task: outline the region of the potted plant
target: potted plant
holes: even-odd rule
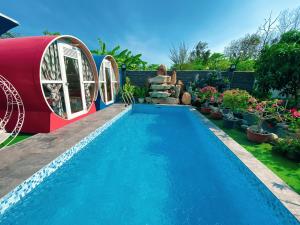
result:
[[[230,112],[224,114],[224,121],[223,123],[224,127],[231,129],[232,128],[237,127],[241,124],[237,123],[242,119],[242,113],[247,110],[248,105],[248,101],[251,97],[251,96],[247,91],[243,90],[235,89],[231,89],[233,90],[228,90],[223,93],[223,101],[222,106],[225,108],[230,109]]]
[[[135,97],[137,97],[139,103],[144,103],[147,91],[148,90],[144,87],[136,87],[135,90]]]
[[[231,110],[235,117],[242,119],[243,118],[242,113],[246,111],[248,107],[248,102],[251,97],[252,97],[247,91],[238,89],[231,89],[233,90],[228,90],[224,92],[223,99],[223,106],[228,108]]]
[[[210,106],[209,105],[210,103],[214,103],[214,96],[217,92],[216,88],[211,86],[207,86],[202,88],[201,88],[199,92],[198,98],[199,98],[201,102],[204,102],[204,104],[202,104],[201,109],[200,108],[201,113],[206,114],[210,114],[211,110]]]
[[[263,123],[267,120],[269,120],[273,118],[280,117],[281,108],[279,105],[275,104],[274,105],[274,101],[262,101],[251,107],[248,109],[255,113],[258,119],[258,121],[256,125],[251,126],[247,128],[247,138],[251,141],[258,143],[261,143],[269,141],[272,139],[273,134],[263,129]]]
[[[130,102],[133,97],[134,99],[135,88],[136,88],[135,86],[131,84],[130,80],[127,76],[126,79],[126,80],[124,85],[122,89],[121,88],[121,93],[123,100],[127,105],[128,103],[129,102]]]

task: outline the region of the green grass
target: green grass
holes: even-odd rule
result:
[[[22,141],[32,136],[34,134],[29,134],[21,133],[7,146],[10,146],[14,144]],[[8,140],[7,140],[1,144],[0,143],[0,148],[2,148],[7,143],[11,140],[11,137],[9,137]]]
[[[246,133],[235,129],[228,129],[224,128],[222,120],[211,120],[212,122],[228,134],[232,138],[242,146],[260,161],[276,174],[298,193],[300,194],[300,164],[289,160],[271,151],[273,145],[266,143],[258,144],[251,142],[247,139]]]

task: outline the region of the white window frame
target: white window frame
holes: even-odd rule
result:
[[[59,61],[61,72],[61,76],[62,80],[41,80],[42,85],[43,84],[62,84],[62,85],[64,96],[67,119],[74,119],[74,118],[84,114],[87,112],[87,108],[85,95],[84,91],[84,83],[95,83],[95,81],[89,81],[83,82],[82,62],[80,49],[69,44],[63,42],[59,42],[57,43],[58,49],[58,53]],[[83,108],[84,109],[78,112],[72,113],[71,108],[70,98],[67,79],[66,72],[66,70],[64,58],[65,55],[63,50],[64,48],[68,48],[76,51],[76,59],[75,57],[67,56],[66,57],[74,58],[78,61],[79,71],[79,76],[81,92],[81,96]]]
[[[115,99],[114,88],[115,83],[119,83],[118,82],[116,79],[116,77],[110,61],[106,59],[103,59],[101,66],[99,81],[99,89],[101,92],[101,84],[104,84],[104,97],[106,98],[101,100],[107,105],[114,103]],[[111,89],[111,93],[112,99],[109,101],[107,101],[107,87],[106,72],[105,68],[109,68],[110,72],[110,77],[111,83],[110,81]],[[113,81],[113,77],[115,78]]]

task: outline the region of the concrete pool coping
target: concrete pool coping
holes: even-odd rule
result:
[[[191,109],[203,122],[223,143],[230,150],[243,162],[246,167],[251,170],[267,188],[272,192],[291,213],[300,221],[300,195],[293,190],[280,178],[275,174],[261,162],[257,159],[249,152],[234,140],[221,129],[203,115],[193,107],[190,107]]]
[[[43,133],[37,134],[23,141],[3,149],[0,152],[0,198],[3,197],[16,187],[40,170],[46,165],[50,163],[91,133],[127,109],[123,104],[113,104],[111,106],[96,112],[80,120],[49,133]]]

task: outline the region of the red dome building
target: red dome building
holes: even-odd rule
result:
[[[47,133],[81,118],[96,111],[95,104],[98,83],[96,65],[90,52],[83,42],[76,38],[71,36],[43,36],[39,37],[32,37],[0,39],[0,74],[10,81],[18,91],[23,101],[25,109],[25,119],[23,127],[21,131],[29,133]],[[5,114],[6,106],[5,96],[0,92],[0,117]]]

